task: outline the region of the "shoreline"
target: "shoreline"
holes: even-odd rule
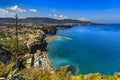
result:
[[[50,36],[52,37],[48,37],[45,39],[48,44],[52,42],[54,40],[58,39],[59,38],[63,38],[69,40],[73,40],[73,39],[66,36]]]
[[[71,67],[70,65],[62,66],[59,68],[57,68],[51,64],[51,62],[48,56],[48,51],[46,51],[46,57],[47,65],[50,65],[48,66],[51,72],[54,71],[54,72],[59,70],[60,68],[65,67],[68,69]],[[74,39],[64,36],[53,36],[49,37],[47,36],[44,40],[49,44],[54,40],[58,39],[59,38],[63,38],[68,40],[72,40]]]

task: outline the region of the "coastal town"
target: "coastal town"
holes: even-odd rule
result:
[[[18,23],[17,18],[16,19],[16,23],[2,24],[0,27],[0,62],[4,63],[5,64],[9,64],[12,60],[15,64],[14,63],[13,68],[18,68],[19,70],[23,70],[25,68],[38,67],[42,69],[44,71],[50,71],[52,73],[57,71],[60,69],[56,69],[50,62],[49,57],[48,59],[47,48],[47,44],[48,44],[54,40],[58,38],[64,38],[69,40],[73,40],[72,39],[64,36],[53,36],[49,37],[48,35],[55,35],[57,30],[57,28],[72,27],[73,25],[73,23],[63,24],[28,24],[30,23],[22,24]],[[69,68],[70,66],[71,65],[66,65],[65,67]],[[75,23],[74,25],[76,25]]]
[[[101,25],[89,22],[82,22],[77,21],[62,23],[25,23],[21,23],[16,16],[16,18],[11,22],[9,22],[9,20],[5,23],[4,19],[0,21],[1,22],[0,25],[0,80],[115,80],[115,79],[119,80],[120,73],[116,73],[112,76],[103,75],[99,73],[97,73],[91,74],[93,73],[82,75],[83,74],[77,75],[77,68],[76,70],[76,74],[74,74],[69,70],[73,67],[70,65],[63,66],[59,68],[54,67],[51,63],[49,59],[48,54],[47,46],[54,40],[60,38],[64,38],[70,40],[75,40],[69,37],[65,36],[63,36],[55,35],[58,29],[70,28],[74,26],[81,25]]]
[[[45,53],[45,55],[46,55],[47,51],[46,53],[47,49],[47,44],[45,40],[46,36],[47,38],[47,33],[49,33],[50,32],[50,28],[48,32],[47,29],[43,28],[45,29],[44,31],[42,26],[38,27],[40,26],[36,27],[38,26],[30,27],[32,26],[25,26],[25,24],[23,28],[23,25],[19,25],[18,30],[18,43],[19,41],[18,47],[19,45],[18,51],[19,53],[18,54],[23,55],[25,55],[26,58],[26,55],[32,53],[30,54],[35,54],[37,50],[40,50],[40,53]],[[9,53],[13,53],[11,54],[15,53],[16,50],[16,43],[15,45],[16,41],[15,43],[16,39],[16,31],[15,27],[13,27],[1,26],[0,28],[1,34],[0,38],[1,36],[0,44],[2,45],[1,48],[3,47],[7,50],[11,52]],[[25,49],[29,49],[30,51],[30,53],[26,51],[26,53],[20,51],[24,51]],[[52,34],[56,33],[54,31],[56,31],[56,30],[55,26],[54,29],[51,30],[55,30],[53,31],[51,31]],[[35,65],[32,65],[31,60],[30,63],[29,68],[31,65],[31,67]],[[7,62],[9,61],[5,61],[10,59],[6,59],[7,60],[0,60],[2,61]],[[5,52],[1,50],[1,55],[2,53],[3,52]],[[46,57],[47,58],[47,62],[48,60],[47,56],[44,57]],[[6,56],[5,56],[6,58],[8,57]],[[26,62],[29,63],[29,61]],[[14,55],[15,56],[16,54]]]
[[[120,80],[120,0],[0,0],[0,80]]]

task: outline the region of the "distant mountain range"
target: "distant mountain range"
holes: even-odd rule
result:
[[[37,23],[35,24],[42,23],[82,23],[86,24],[87,22],[87,24],[92,22],[88,21],[83,21],[71,19],[64,19],[62,20],[49,18],[41,17],[27,17],[29,18],[19,19],[19,23]],[[0,18],[0,23],[14,23],[15,21],[15,19],[13,18]]]

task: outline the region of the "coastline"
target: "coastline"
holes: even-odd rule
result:
[[[99,75],[103,77],[106,77],[106,78],[113,77],[115,78],[117,76],[119,77],[119,73],[116,72],[116,73],[111,76],[111,75],[105,75],[101,73],[90,73],[90,74],[82,74],[81,72],[80,75],[82,75],[83,77],[80,76],[79,75],[74,75],[74,74],[72,74],[73,80],[76,79],[79,77],[80,78],[84,80],[83,77],[86,78],[87,77],[89,78],[89,77],[96,76],[96,77],[99,77]],[[64,38],[64,39],[73,40],[73,39],[66,36],[55,36],[54,35],[52,37],[46,36],[47,38],[43,39],[46,40],[48,44],[51,43],[54,40],[59,38]],[[72,66],[71,65],[61,66],[59,69],[55,69],[55,74],[58,72],[59,73],[61,67],[67,67],[67,69]],[[30,68],[30,69],[28,69],[29,71],[28,72],[30,72],[31,75],[32,69],[34,70],[34,69],[37,69],[37,68]],[[50,62],[49,58],[47,58],[48,61],[50,66],[51,65],[51,67],[54,67],[54,66],[52,66],[52,64]],[[35,71],[41,72],[39,71],[39,69]],[[33,72],[35,73],[35,76],[37,72],[34,72],[34,71]],[[41,29],[38,30],[43,31]],[[49,32],[44,34],[48,34]],[[26,68],[24,70],[27,70]],[[26,72],[24,73],[26,75]],[[22,37],[24,38],[25,36]],[[51,74],[53,75],[54,73]],[[67,74],[67,72],[65,74]],[[60,75],[59,77],[61,77]],[[46,51],[47,54],[47,51]],[[32,29],[31,30],[32,31]],[[35,30],[34,31],[35,31]],[[34,34],[34,33],[33,33]],[[48,56],[47,56],[48,57]],[[30,72],[31,71],[31,72]],[[40,75],[39,75],[40,76]],[[43,77],[43,76],[42,76]],[[107,80],[107,79],[106,80]]]
[[[48,64],[50,68],[49,68],[51,72],[59,71],[59,69],[63,67],[64,69],[64,67],[68,70],[71,66],[70,65],[62,66],[58,69],[59,68],[57,68],[52,65],[50,60],[48,56],[48,52],[46,50],[46,58],[47,64]],[[48,35],[46,39],[45,37],[45,41],[49,44],[54,40],[58,39],[59,38],[63,38],[68,40],[72,40],[74,39],[64,36],[54,36],[48,37]]]
[[[74,39],[64,36],[50,36],[52,37],[48,37],[45,39],[48,44],[52,42],[54,40],[59,38],[63,38],[68,40],[72,40]]]

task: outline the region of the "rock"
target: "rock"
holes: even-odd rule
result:
[[[9,51],[8,51],[4,49],[0,46],[0,62],[1,62],[5,64],[9,62],[12,56]]]

